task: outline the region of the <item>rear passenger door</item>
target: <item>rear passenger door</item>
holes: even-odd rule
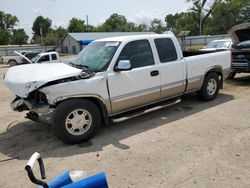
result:
[[[158,59],[160,68],[161,90],[161,99],[163,99],[179,95],[183,93],[185,89],[185,70],[184,65],[185,67],[184,60],[181,59],[183,58],[179,58],[177,54],[176,48],[171,38],[159,38],[154,40],[155,44],[158,54]]]
[[[129,60],[132,66],[132,70],[127,71],[113,72],[109,73],[108,77],[108,81],[112,111],[113,114],[133,108],[147,104],[155,101],[160,99],[160,81],[159,68],[155,64],[150,44],[148,40],[140,40],[127,43],[124,47],[119,56],[115,66],[121,60]]]

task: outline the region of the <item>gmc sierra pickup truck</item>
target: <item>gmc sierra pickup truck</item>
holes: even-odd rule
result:
[[[231,52],[227,51],[184,57],[177,39],[174,35],[168,34],[153,34],[149,35],[127,36],[101,39],[93,42],[83,49],[75,59],[67,64],[62,63],[34,64],[23,65],[11,68],[7,71],[4,81],[6,85],[16,96],[11,105],[14,111],[29,111],[26,116],[34,121],[46,114],[51,115],[51,121],[54,132],[58,138],[67,143],[72,144],[88,140],[93,136],[102,123],[107,124],[110,122],[118,122],[165,107],[175,104],[181,101],[180,96],[186,93],[197,91],[199,97],[205,101],[209,101],[214,99],[223,85],[223,79],[227,77],[230,72],[231,62]]]

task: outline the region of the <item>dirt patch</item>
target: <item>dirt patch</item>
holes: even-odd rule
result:
[[[245,74],[239,75],[232,81],[227,81],[216,100],[209,102],[198,101],[195,94],[184,95],[180,104],[121,123],[114,124],[109,127],[103,126],[94,139],[87,142],[72,146],[64,144],[54,136],[49,125],[32,122],[24,118],[25,113],[13,112],[10,108],[9,103],[13,96],[9,90],[4,86],[2,78],[8,67],[0,66],[0,105],[0,172],[2,176],[0,180],[0,187],[34,187],[27,178],[24,167],[31,154],[36,151],[41,153],[44,160],[48,179],[52,178],[62,172],[69,170],[85,170],[89,175],[102,171],[106,172],[110,187],[214,187],[249,187],[250,183],[250,122],[249,118],[250,106],[250,76]]]

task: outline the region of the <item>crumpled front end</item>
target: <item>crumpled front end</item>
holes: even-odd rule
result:
[[[49,105],[46,98],[45,94],[39,91],[33,91],[33,92],[29,94],[27,98],[22,98],[18,96],[11,102],[11,108],[15,111],[21,112],[24,111],[28,111],[27,115],[26,113],[26,118],[33,120],[31,121],[51,123],[51,121],[50,121],[53,115],[53,113],[55,109],[54,107]]]
[[[68,78],[73,78],[77,79],[77,77],[82,75],[82,70],[63,63],[51,63],[49,64],[32,64],[16,66],[9,69],[5,75],[4,80],[5,85],[16,95],[16,98],[11,102],[11,106],[14,111],[28,111],[32,113],[37,115],[44,114],[48,114],[54,111],[54,108],[49,103],[45,94],[39,90],[49,83],[54,84],[60,81],[69,80],[73,80]]]
[[[27,98],[22,98],[18,96],[11,102],[11,107],[14,111],[18,111],[19,112],[27,110],[28,111],[33,111],[39,114],[47,113],[52,111],[55,109],[49,105],[47,100],[46,95],[38,90],[37,90],[30,93]]]
[[[63,63],[52,63],[50,64],[31,64],[16,66],[9,69],[5,75],[4,82],[7,87],[14,93],[18,96],[23,97],[21,98],[26,98],[34,91],[40,88],[46,84],[50,82],[58,80],[72,77],[80,75],[82,72],[82,70],[70,66]]]

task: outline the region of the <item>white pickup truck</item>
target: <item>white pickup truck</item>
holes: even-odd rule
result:
[[[13,55],[6,56],[2,56],[2,60],[3,64],[9,64],[10,66],[14,66],[22,63],[22,59],[21,56],[16,54],[16,51],[12,51],[11,54]],[[17,53],[22,55],[22,56],[29,52],[30,51],[19,51],[21,52],[17,52]]]
[[[197,91],[199,97],[206,101],[213,100],[217,95],[219,90],[223,84],[223,79],[227,77],[230,72],[231,62],[231,53],[227,51],[206,54],[188,57],[184,58],[178,42],[175,36],[167,34],[160,35],[156,34],[151,35],[129,36],[101,39],[93,42],[85,48],[74,60],[68,64],[61,63],[39,64],[32,64],[19,66],[10,68],[5,76],[4,82],[9,89],[16,94],[16,98],[11,103],[13,110],[18,111],[28,110],[27,117],[33,120],[37,120],[42,115],[51,114],[54,134],[64,142],[72,144],[88,140],[94,135],[98,128],[102,123],[106,124],[110,122],[118,122],[164,107],[180,102],[180,96],[186,93]]]
[[[19,52],[15,51],[12,53],[18,54],[15,56],[6,56],[2,57],[2,60],[4,64],[10,64],[8,65],[13,66],[25,63],[45,63],[59,62],[61,61],[58,53],[56,52],[43,52],[38,54],[31,59],[30,59],[25,56],[28,52]],[[24,62],[23,58],[24,59],[27,60]]]
[[[40,53],[35,56],[31,59],[27,58],[26,56],[21,54],[17,52],[14,53],[16,53],[23,58],[29,63],[47,63],[60,62],[60,58],[58,53],[56,52],[46,52]]]

